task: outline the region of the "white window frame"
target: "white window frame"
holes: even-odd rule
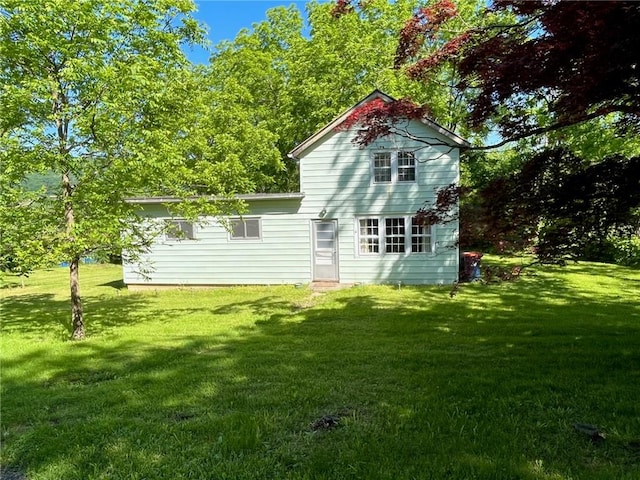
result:
[[[409,231],[410,243],[408,246],[410,249],[410,253],[414,254],[418,254],[422,253],[431,254],[435,252],[435,225],[423,225],[415,222],[415,217],[411,217],[410,220],[410,233]],[[414,252],[414,247],[422,249]],[[417,238],[420,242],[414,242]]]
[[[393,165],[393,156],[391,151],[376,151],[372,153],[371,162],[371,180],[373,184],[393,184],[393,174],[394,170]],[[377,166],[378,161],[386,161],[386,158],[379,158],[383,156],[388,156],[388,166]],[[389,181],[383,180],[376,181],[377,176],[382,176],[384,173],[386,178],[387,169],[388,171]]]
[[[195,240],[197,237],[196,225],[194,223],[184,219],[176,218],[163,219],[167,225],[164,234],[165,241],[171,242],[175,242],[189,240]],[[182,231],[183,235],[177,234]]]
[[[236,217],[229,219],[230,225],[230,229],[228,237],[229,241],[233,241],[234,242],[238,241],[242,242],[251,241],[262,241],[262,221],[261,217]],[[248,236],[247,222],[253,222],[257,222],[258,232],[258,236]],[[244,232],[243,236],[234,236],[235,225],[237,225],[239,221],[244,225],[243,232]]]
[[[371,185],[413,184],[418,182],[418,161],[414,152],[407,149],[400,149],[396,150],[376,150],[372,152],[370,163]],[[375,165],[381,155],[389,156],[390,164],[390,181],[376,181],[376,175],[382,168]],[[406,176],[403,172],[411,172],[411,165],[400,165],[405,154],[409,158],[413,160],[413,179],[408,180],[400,179]]]
[[[408,253],[407,246],[407,224],[406,219],[403,215],[399,217],[387,217],[383,218],[384,231],[383,234],[384,249],[383,253],[388,254],[403,254]]]
[[[376,256],[391,255],[395,256],[418,255],[435,255],[436,251],[436,225],[422,226],[413,224],[414,215],[392,215],[380,216],[372,215],[370,216],[360,216],[355,218],[356,248],[357,255],[365,257],[370,256]],[[392,238],[400,238],[397,234],[387,235],[387,221],[397,220],[402,219],[404,224],[402,227],[404,231],[401,238],[404,238],[404,244],[392,243],[387,242]],[[369,233],[363,234],[363,226],[361,222],[366,222],[373,221],[377,222],[377,230],[378,234],[374,235]],[[387,251],[387,245],[402,245],[403,251]],[[422,251],[414,251],[414,239],[417,237],[423,240],[415,245],[422,245]],[[364,252],[363,247],[369,247],[374,244],[373,239],[377,240],[378,251],[375,252],[368,248]],[[397,231],[398,224],[390,226]],[[419,230],[416,234],[415,227]],[[364,226],[365,230],[369,225]]]
[[[395,152],[396,164],[396,175],[397,183],[416,183],[417,179],[417,161],[415,153],[411,151],[407,150],[400,150]],[[400,172],[413,172],[413,178],[408,180],[400,179],[405,176]],[[409,164],[404,164],[405,159],[409,161]]]
[[[380,228],[381,228],[380,219],[376,217],[363,217],[356,219],[357,239],[357,250],[360,255],[379,255],[381,252],[381,245],[380,241],[381,237]],[[375,228],[376,234],[369,233]],[[367,233],[363,234],[363,228],[364,228]],[[365,246],[367,251],[362,251]],[[360,223],[364,221],[364,226]]]

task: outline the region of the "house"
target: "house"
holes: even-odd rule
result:
[[[203,225],[195,225],[169,216],[164,204],[176,200],[169,198],[131,198],[152,219],[171,222],[185,234],[179,238],[170,233],[158,239],[143,259],[154,268],[145,276],[138,273],[137,265],[124,262],[124,282],[130,286],[146,285],[307,284],[311,282],[433,284],[449,284],[458,279],[458,221],[453,221],[442,225],[424,226],[413,221],[414,214],[426,202],[433,201],[437,190],[459,180],[459,148],[468,145],[460,137],[429,120],[407,120],[408,130],[414,139],[398,135],[387,136],[362,149],[352,142],[357,127],[346,130],[336,128],[357,108],[376,99],[387,102],[393,99],[377,90],[295,148],[290,155],[299,161],[301,192],[295,193],[242,195],[250,211],[241,217],[229,218],[231,228],[226,228],[215,218],[206,218]],[[414,138],[437,139],[434,145],[426,145]]]

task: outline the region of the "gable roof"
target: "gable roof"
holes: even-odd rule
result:
[[[377,89],[352,107],[341,114],[324,127],[318,131],[294,148],[288,155],[291,158],[298,159],[307,150],[327,134],[332,131],[340,125],[357,109],[373,100],[380,99],[387,103],[397,100]],[[421,119],[422,123],[431,128],[451,141],[453,146],[462,147],[462,148],[471,146],[466,140],[432,120],[425,117]]]

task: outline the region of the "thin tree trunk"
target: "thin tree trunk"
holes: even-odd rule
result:
[[[70,248],[71,255],[70,264],[70,288],[71,310],[72,340],[81,340],[85,338],[85,332],[82,302],[79,289],[79,269],[80,257],[75,248]],[[61,159],[68,160],[69,151],[67,142],[69,131],[69,119],[64,109],[69,106],[68,99],[64,91],[62,83],[58,82],[52,89],[53,100],[53,113],[56,118],[58,141],[58,152]],[[74,232],[75,222],[75,214],[72,199],[74,188],[72,183],[70,166],[66,165],[62,177],[62,190],[65,226],[68,242],[73,245],[76,241]]]
[[[70,264],[70,282],[72,326],[72,338],[75,340],[81,340],[85,338],[85,333],[82,302],[79,290],[79,258],[75,257]]]
[[[80,260],[79,255],[73,253],[73,257],[70,262],[70,278],[71,312],[72,336],[73,340],[80,340],[85,338],[85,333],[82,303],[79,287],[79,266]],[[75,224],[75,218],[73,206],[71,202],[72,189],[69,173],[65,172],[62,179],[63,187],[63,196],[65,200],[65,221],[67,233],[67,241],[72,243],[76,240],[73,235],[73,231]]]

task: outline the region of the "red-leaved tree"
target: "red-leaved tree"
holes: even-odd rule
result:
[[[485,193],[487,207],[482,214],[488,236],[497,242],[503,237],[520,235],[520,240],[540,241],[547,257],[579,254],[585,243],[579,239],[596,235],[600,241],[615,227],[632,222],[640,200],[633,194],[625,202],[615,201],[619,196],[640,188],[640,178],[627,178],[622,189],[615,182],[626,177],[619,172],[637,173],[637,160],[614,156],[595,162],[599,167],[575,157],[552,144],[545,148],[545,135],[600,118],[612,119],[620,133],[640,132],[640,35],[640,2],[606,1],[495,0],[485,11],[485,22],[462,30],[444,42],[442,32],[458,12],[452,0],[439,0],[417,10],[399,34],[395,65],[417,81],[429,81],[433,71],[447,62],[454,65],[459,76],[458,89],[471,93],[467,123],[474,129],[491,125],[500,135],[501,140],[475,149],[494,148],[516,140],[540,137],[540,150],[533,163],[539,168],[533,177],[526,171],[497,180]],[[362,145],[371,143],[377,135],[388,134],[384,116],[392,127],[398,123],[394,114],[409,116],[428,113],[427,107],[409,106],[406,99],[395,105],[378,105],[357,113],[362,124],[371,128],[355,140]],[[559,184],[571,185],[571,202],[561,192],[550,188],[541,192],[539,183],[527,182],[526,178],[553,178]],[[337,16],[355,13],[358,3],[341,0],[334,12]],[[598,226],[592,220],[594,195],[613,208],[600,208]],[[512,197],[489,200],[489,192]],[[542,209],[550,202],[560,210]],[[540,207],[535,213],[526,203]]]

